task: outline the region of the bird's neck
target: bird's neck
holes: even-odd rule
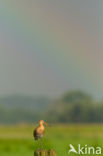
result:
[[[43,124],[41,124],[39,125],[40,129],[44,130],[45,129]]]
[[[40,125],[39,123],[40,127],[44,127],[44,125],[40,123]]]

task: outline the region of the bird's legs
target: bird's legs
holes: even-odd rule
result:
[[[43,139],[41,137],[38,141],[38,147],[39,149],[43,149]]]

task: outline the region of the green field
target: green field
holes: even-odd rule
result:
[[[95,147],[99,146],[103,148],[103,125],[98,125],[94,124],[96,125],[58,125],[52,126],[47,128],[45,136],[43,140],[41,141],[34,141],[32,135],[34,127],[32,125],[28,125],[10,126],[0,126],[0,156],[33,156],[34,150],[39,148],[43,148],[48,149],[52,148],[56,150],[58,156],[67,156],[68,154],[69,146],[69,144],[73,144],[75,147],[76,148],[78,144],[81,144],[82,146],[86,144],[89,146],[93,146]],[[71,154],[69,154],[69,155],[73,155]]]

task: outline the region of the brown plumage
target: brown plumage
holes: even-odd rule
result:
[[[42,120],[39,121],[39,126],[34,130],[33,135],[35,140],[37,140],[43,137],[45,132],[45,127],[43,126],[48,124]]]

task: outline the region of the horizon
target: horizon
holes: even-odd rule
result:
[[[39,98],[37,99],[42,98],[43,98],[51,100],[59,99],[60,98],[64,96],[62,95],[65,95],[67,93],[78,91],[77,92],[79,91],[89,96],[93,99],[98,102],[102,102],[103,100],[103,98],[97,98],[91,94],[82,90],[78,90],[80,89],[76,90],[68,90],[57,96],[49,96],[45,94],[37,94],[39,95],[35,94],[31,94],[17,93],[8,94],[4,95],[0,95],[0,98],[7,98],[11,97],[9,98],[14,97],[30,97],[36,99],[34,98]]]

